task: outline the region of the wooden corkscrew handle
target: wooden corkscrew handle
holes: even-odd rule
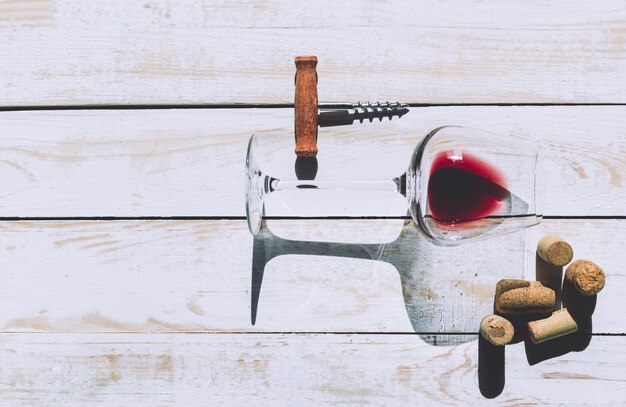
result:
[[[294,106],[295,132],[296,146],[295,151],[297,156],[312,157],[317,156],[318,104],[317,81],[317,74],[316,70],[317,60],[317,56],[298,56],[295,58],[296,72]]]

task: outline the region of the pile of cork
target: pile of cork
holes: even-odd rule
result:
[[[503,279],[497,283],[495,293],[495,314],[485,317],[480,323],[480,334],[490,343],[497,346],[502,346],[511,342],[515,334],[514,328],[510,316],[545,314],[552,314],[546,318],[529,321],[526,326],[530,340],[536,344],[570,334],[577,331],[578,327],[575,320],[566,308],[557,309],[557,293],[551,288],[545,286],[542,282],[511,279]],[[577,260],[570,264],[565,273],[565,279],[575,290],[577,295],[584,296],[597,295],[605,286],[605,275],[602,269],[594,263],[588,260]],[[544,261],[553,266],[564,267],[573,259],[573,251],[572,246],[557,235],[546,235],[540,239],[537,248],[537,254]]]

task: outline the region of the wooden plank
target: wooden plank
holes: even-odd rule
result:
[[[0,172],[3,178],[0,205],[2,216],[244,216],[244,163],[248,139],[253,132],[277,135],[268,149],[267,168],[278,176],[293,177],[293,109],[210,109],[202,110],[11,112],[0,113]],[[562,107],[461,107],[415,108],[402,120],[320,129],[318,179],[381,179],[394,177],[406,170],[414,146],[428,131],[443,125],[458,124],[505,134],[516,134],[534,139],[543,144],[545,153],[538,178],[545,192],[544,215],[626,215],[626,106],[584,107]],[[373,198],[366,194],[357,199],[350,195],[337,200],[337,205],[302,205],[299,213],[294,205],[270,205],[267,210],[275,215],[387,215],[405,215],[406,205],[400,197]],[[349,205],[345,202],[361,202],[361,206]]]
[[[320,95],[323,100],[398,99],[406,102],[447,103],[626,102],[622,84],[626,69],[623,56],[626,51],[625,9],[608,0],[561,5],[550,2],[516,5],[499,2],[427,1],[416,3],[397,0],[383,3],[367,2],[367,7],[350,3],[339,4],[328,0],[304,7],[297,3],[188,1],[183,4],[159,0],[141,3],[121,1],[95,2],[80,5],[69,0],[34,0],[0,2],[0,37],[4,38],[1,50],[0,105],[28,105],[182,103],[289,103],[293,101],[293,59],[296,54],[317,54],[319,58]]]
[[[156,406],[256,405],[260,406],[341,404],[382,406],[483,404],[492,403],[480,394],[478,369],[484,374],[485,365],[479,365],[477,340],[455,347],[435,347],[427,345],[414,335],[266,335],[86,334],[4,334],[0,336],[2,362],[0,380],[0,399],[3,404],[17,406],[116,405]],[[491,364],[506,370],[504,389],[496,401],[510,405],[541,406],[572,405],[583,406],[618,405],[626,392],[622,366],[626,363],[625,337],[593,337],[585,352],[573,352],[529,366],[522,343],[506,347],[504,360],[482,352]]]
[[[525,233],[516,234],[454,248],[435,247],[421,240],[410,226],[403,230],[399,221],[273,221],[269,228],[282,239],[309,240],[303,244],[274,239],[257,248],[256,263],[264,272],[255,327],[251,323],[251,281],[254,243],[243,221],[3,222],[0,226],[0,267],[4,276],[0,291],[0,331],[5,332],[249,332],[253,331],[276,332],[476,332],[481,318],[491,312],[495,283],[504,277],[536,279],[534,247],[542,233],[560,233],[574,245],[575,257],[596,261],[608,273],[607,287],[599,294],[593,317],[593,333],[625,333],[624,313],[614,311],[620,308],[626,281],[619,254],[626,234],[626,220],[571,220],[547,221]],[[315,242],[344,242],[348,244],[323,245]]]

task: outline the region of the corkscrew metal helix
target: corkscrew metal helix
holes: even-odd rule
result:
[[[296,148],[296,155],[300,157],[315,157],[318,151],[317,144],[318,127],[327,127],[353,124],[357,119],[361,124],[365,119],[371,122],[376,118],[381,121],[385,118],[401,117],[409,112],[408,105],[397,102],[351,103],[318,103],[317,80],[317,56],[297,56],[295,60],[296,70],[294,108]]]

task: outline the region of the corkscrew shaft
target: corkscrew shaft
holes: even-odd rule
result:
[[[320,103],[318,106],[318,126],[325,127],[347,125],[351,125],[356,119],[362,123],[365,119],[371,122],[377,118],[380,122],[386,117],[390,120],[394,117],[401,117],[410,111],[408,105],[397,102],[387,102],[383,103],[379,102],[371,103],[369,102],[365,104],[361,103]]]

